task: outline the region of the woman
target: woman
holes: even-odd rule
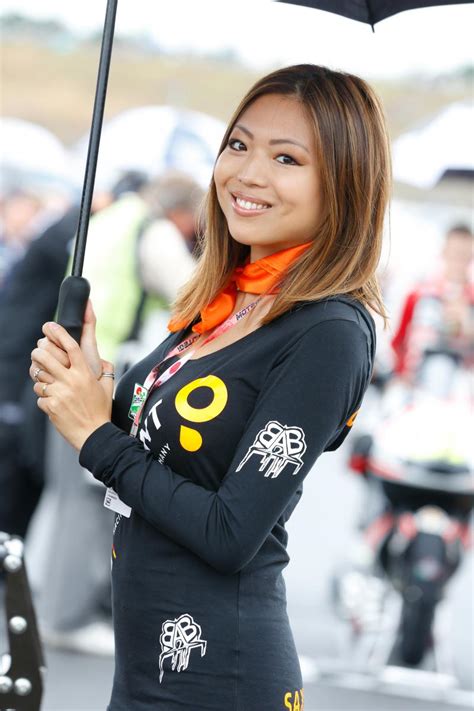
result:
[[[300,498],[303,480],[321,453],[338,447],[351,427],[370,377],[374,351],[374,328],[367,307],[384,314],[374,274],[380,253],[382,224],[389,190],[389,151],[381,108],[370,88],[359,78],[308,64],[279,70],[257,82],[240,104],[223,139],[208,197],[203,252],[197,271],[177,301],[168,339],[120,380],[112,407],[111,364],[99,360],[94,341],[94,315],[88,307],[81,350],[60,326],[44,324],[45,337],[31,355],[39,406],[80,453],[80,462],[111,489],[119,496],[112,553],[116,667],[110,711],[184,710],[271,711],[304,707],[301,673],[287,615],[282,569],[288,564],[285,524]]]

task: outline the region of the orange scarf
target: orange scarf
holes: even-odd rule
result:
[[[225,321],[234,311],[238,291],[255,294],[273,294],[278,292],[277,285],[287,268],[307,249],[311,246],[312,242],[309,242],[282,250],[256,261],[236,268],[227,285],[201,313],[201,321],[192,327],[192,331],[200,334],[208,332]],[[186,327],[189,323],[182,321],[176,321],[172,319],[168,325],[169,331],[176,332]]]

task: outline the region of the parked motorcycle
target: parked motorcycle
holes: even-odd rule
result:
[[[445,598],[448,582],[461,564],[464,552],[470,544],[470,519],[474,501],[472,432],[472,375],[463,366],[460,355],[445,347],[425,351],[414,387],[394,398],[393,393],[384,395],[384,411],[372,433],[355,437],[350,458],[350,468],[365,477],[370,493],[377,491],[381,509],[378,515],[363,523],[364,551],[371,551],[366,561],[354,566],[335,579],[334,588],[337,609],[351,624],[353,636],[359,651],[363,646],[365,657],[360,662],[369,666],[373,663],[415,667],[420,666],[430,650],[436,654],[435,622],[440,602]]]

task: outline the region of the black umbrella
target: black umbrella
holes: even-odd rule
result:
[[[276,0],[279,2],[283,2],[315,8],[344,16],[351,19],[366,23],[371,25],[373,29],[376,23],[400,12],[408,10],[432,6],[463,4],[471,3],[471,0],[354,0]]]

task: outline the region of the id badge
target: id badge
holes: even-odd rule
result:
[[[116,492],[111,488],[107,488],[104,500],[104,507],[112,510],[117,513],[129,518],[131,514],[131,507],[122,502]]]
[[[139,413],[147,397],[148,389],[142,385],[135,383],[134,390],[128,416],[130,419],[134,420],[137,413]]]

